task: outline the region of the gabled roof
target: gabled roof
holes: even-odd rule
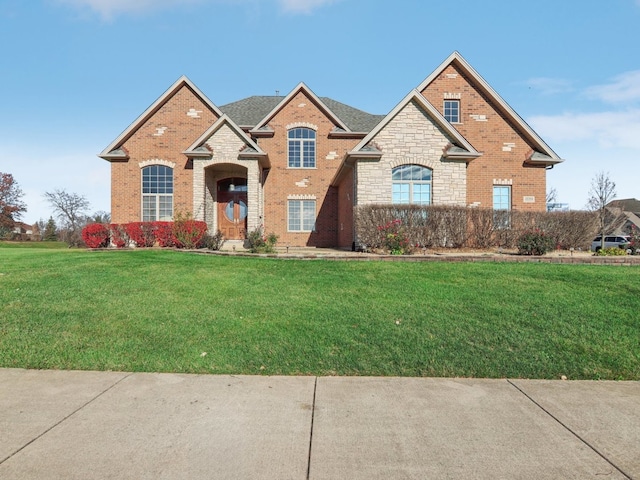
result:
[[[223,115],[215,104],[204,95],[187,77],[183,75],[151,105],[125,130],[108,146],[97,156],[109,161],[128,160],[128,154],[122,146],[134,133],[182,88],[186,86],[214,113],[219,117]]]
[[[183,152],[188,158],[209,157],[213,154],[206,144],[206,141],[219,130],[222,126],[227,125],[235,133],[240,137],[245,144],[245,148],[237,153],[240,157],[251,158],[267,158],[267,154],[226,114],[222,114],[222,116],[201,135],[188,149]]]
[[[614,200],[608,203],[607,207],[619,208],[625,212],[632,212],[637,214],[640,213],[640,200],[633,198],[625,199]]]
[[[495,105],[502,115],[511,120],[526,139],[534,148],[541,155],[537,156],[530,155],[525,161],[534,164],[554,165],[563,161],[542,139],[485,80],[462,56],[459,52],[455,51],[416,88],[421,92],[446,69],[449,65],[453,64],[465,74],[484,95],[493,100]]]
[[[231,118],[240,126],[245,129],[250,129],[254,127],[270,113],[285,98],[281,96],[252,96],[241,100],[220,106],[220,110]],[[327,97],[319,97],[322,102],[349,127],[351,132],[367,133],[378,123],[384,118],[384,115],[373,115]]]
[[[348,132],[352,130],[318,97],[301,81],[289,94],[276,104],[274,108],[265,115],[254,127],[251,131],[253,133],[258,133],[264,127],[266,127],[269,121],[300,92],[304,93],[328,118],[340,128]]]
[[[384,153],[378,149],[374,141],[377,134],[383,129],[412,101],[417,103],[420,108],[448,135],[450,142],[443,153],[443,157],[453,160],[471,160],[482,155],[460,134],[421,93],[414,89],[385,116],[347,155],[332,181],[332,185],[338,185],[344,175],[356,160],[378,161]]]
[[[399,103],[391,111],[384,119],[375,126],[371,131],[352,151],[347,154],[350,156],[357,156],[363,153],[367,155],[371,152],[371,148],[367,148],[369,144],[381,130],[385,127],[412,101],[417,103],[440,128],[448,135],[452,142],[444,153],[444,158],[471,159],[481,156],[482,154],[476,150],[440,113],[420,92],[414,89]]]

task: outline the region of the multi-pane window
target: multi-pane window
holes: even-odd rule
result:
[[[169,167],[161,165],[152,165],[142,169],[142,221],[168,221],[172,219],[173,213],[173,169]]]
[[[310,232],[315,230],[316,206],[316,200],[288,200],[288,230],[296,232]]]
[[[431,196],[432,170],[428,168],[418,165],[403,165],[392,169],[392,202],[398,204],[410,204],[427,205],[431,204]]]
[[[460,100],[444,100],[444,115],[445,119],[451,123],[460,123]]]
[[[308,128],[294,128],[288,132],[288,168],[316,168],[316,132]]]
[[[510,228],[511,222],[511,218],[510,214],[511,208],[511,186],[494,186],[493,191],[494,227],[505,229]]]

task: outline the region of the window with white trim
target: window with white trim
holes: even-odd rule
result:
[[[418,165],[402,165],[392,170],[392,203],[397,204],[406,204],[429,205],[431,204],[432,169]]]
[[[316,168],[316,133],[313,129],[299,127],[289,130],[288,135],[288,168]]]
[[[288,230],[292,232],[310,232],[315,230],[316,210],[316,200],[289,200],[288,202]]]
[[[511,186],[493,186],[493,198],[494,220],[494,227],[500,229],[507,229],[511,227],[511,217],[510,213],[511,209]]]
[[[142,168],[142,221],[170,221],[173,216],[173,169],[163,165],[153,165]]]
[[[451,123],[460,123],[460,100],[444,100],[444,106],[443,110],[445,119]]]

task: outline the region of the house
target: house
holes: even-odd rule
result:
[[[563,160],[527,125],[458,52],[454,52],[386,115],[372,115],[329,98],[319,97],[303,82],[285,96],[255,96],[218,107],[183,75],[98,156],[111,163],[111,213],[114,223],[171,219],[177,212],[188,213],[208,224],[210,231],[221,230],[227,239],[244,239],[248,231],[261,227],[278,235],[281,245],[351,248],[354,244],[354,206],[378,203],[406,203],[484,207],[504,211],[516,210],[545,211],[546,171]]]
[[[640,232],[640,201],[634,198],[610,201],[606,206],[608,213],[607,218],[610,218],[610,230],[617,235],[627,235],[631,234],[633,229]]]

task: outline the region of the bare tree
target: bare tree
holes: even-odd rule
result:
[[[85,223],[86,213],[90,205],[89,201],[83,196],[76,193],[69,193],[62,189],[57,189],[52,192],[45,192],[44,197],[50,203],[63,226],[67,230],[66,241],[71,245],[76,245],[81,243],[80,230]]]
[[[554,187],[550,189],[546,195],[546,204],[555,203],[557,202],[557,191],[555,187]]]
[[[589,191],[588,204],[589,209],[597,213],[599,230],[601,237],[601,248],[604,248],[605,238],[610,221],[606,205],[616,197],[616,184],[610,178],[608,172],[601,171],[596,174],[591,183],[591,187]]]

